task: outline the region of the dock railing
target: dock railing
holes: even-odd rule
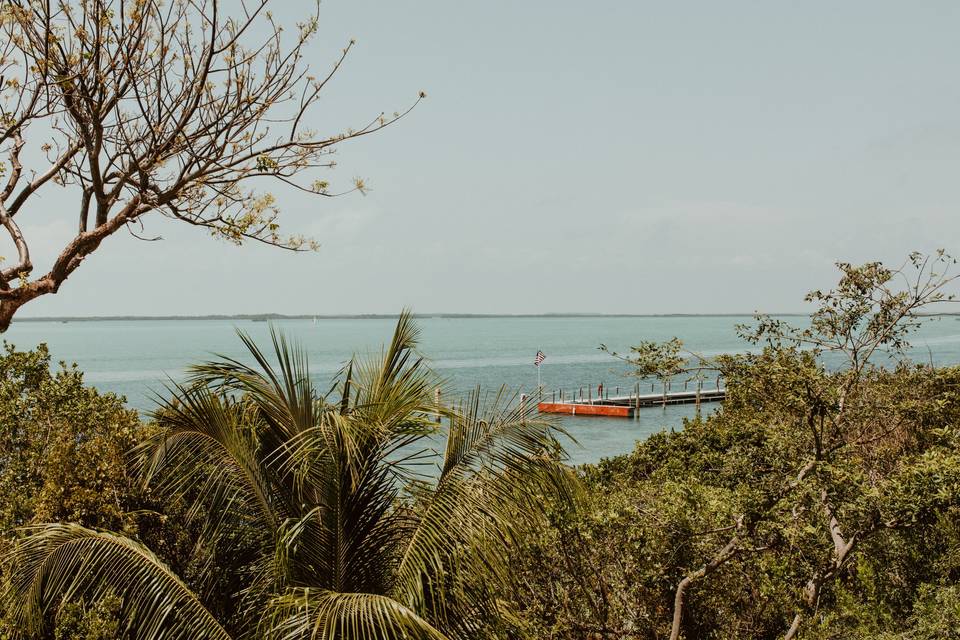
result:
[[[545,401],[549,397],[551,402],[602,402],[612,399],[618,399],[625,395],[643,395],[648,381],[636,383],[630,386],[620,385],[615,385],[611,397],[611,388],[603,381],[595,384],[581,385],[572,392],[561,387],[549,390],[542,386],[535,395],[541,401]],[[694,390],[701,392],[705,390],[720,391],[724,389],[721,384],[722,376],[717,376],[708,380],[703,379],[678,381],[668,380],[660,384],[656,382],[649,382],[650,388],[649,395],[656,395],[660,396],[682,391],[686,392]]]
[[[572,391],[559,388],[548,391],[541,387],[534,396],[539,399],[539,407],[542,412],[589,415],[630,415],[638,418],[641,407],[659,406],[664,410],[668,404],[695,404],[699,412],[701,403],[721,401],[725,398],[726,390],[722,383],[722,375],[709,380],[699,379],[650,381],[639,381],[630,386],[620,385],[609,386],[603,382],[577,387]],[[646,386],[649,382],[651,391],[646,392]],[[608,407],[610,411],[601,411],[602,407]]]

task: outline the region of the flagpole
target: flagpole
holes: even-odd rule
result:
[[[542,362],[537,364],[538,383],[537,385],[538,397],[540,396],[541,384],[541,370]],[[538,348],[538,353],[542,353],[542,350]]]

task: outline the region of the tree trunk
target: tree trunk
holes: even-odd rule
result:
[[[712,572],[737,554],[739,542],[739,535],[734,535],[722,549],[708,562],[695,571],[689,574],[681,580],[677,587],[675,597],[672,626],[670,640],[678,640],[680,636],[680,630],[682,619],[682,612],[685,593],[690,584]]]

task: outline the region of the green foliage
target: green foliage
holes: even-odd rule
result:
[[[81,602],[65,604],[59,611],[54,632],[54,640],[115,640],[120,634],[119,614],[121,603],[121,599],[115,595],[108,595],[89,606]]]
[[[878,637],[885,632],[904,634],[891,637],[926,638],[924,627],[948,629],[952,612],[930,606],[932,584],[952,584],[959,576],[960,462],[957,437],[960,432],[960,369],[932,370],[920,368],[879,375],[868,385],[889,400],[902,423],[884,441],[860,444],[809,476],[807,482],[773,503],[802,467],[807,444],[787,418],[796,410],[788,394],[783,406],[759,395],[755,404],[739,393],[739,377],[728,404],[706,420],[688,422],[682,431],[658,434],[639,444],[633,453],[583,468],[588,497],[582,512],[555,509],[550,525],[531,533],[515,558],[514,599],[523,606],[526,636],[544,638],[619,637],[654,638],[669,635],[677,583],[710,560],[732,535],[741,532],[740,553],[691,587],[683,614],[683,637],[740,638],[782,636],[790,625],[802,588],[821,563],[829,561],[833,543],[824,528],[820,496],[824,487],[835,498],[845,533],[856,529],[863,541],[820,595],[818,623],[807,631],[814,638]],[[782,361],[761,358],[752,373],[787,378]],[[867,427],[868,415],[855,428]]]
[[[661,379],[668,379],[688,371],[690,362],[683,352],[683,342],[676,337],[666,342],[661,343],[650,341],[643,341],[632,347],[628,356],[622,356],[616,352],[610,351],[606,345],[601,345],[600,349],[628,362],[632,368],[632,374],[640,378],[655,377]]]
[[[759,349],[709,360],[683,351],[682,342],[642,343],[627,356],[639,375],[660,377],[716,371],[727,380],[727,398],[718,412],[639,443],[633,453],[579,468],[579,480],[559,462],[558,429],[532,415],[508,396],[472,394],[458,407],[436,407],[433,393],[438,381],[416,352],[417,330],[405,315],[379,358],[354,359],[343,368],[328,395],[316,394],[305,353],[277,334],[268,354],[243,335],[253,365],[225,358],[195,366],[188,384],[173,387],[148,430],[116,398],[85,389],[75,368],[51,373],[46,349],[24,354],[9,349],[0,362],[1,489],[4,527],[30,525],[14,539],[3,579],[8,628],[15,638],[197,637],[480,638],[806,638],[908,640],[960,637],[960,367],[917,366],[901,357],[919,308],[947,299],[949,257],[939,254],[930,260],[912,256],[907,290],[893,288],[903,274],[873,263],[859,267],[842,264],[838,288],[808,297],[819,305],[809,326],[797,328],[764,316],[743,332]],[[436,468],[425,474],[422,464],[439,443]],[[124,455],[134,445],[134,479]]]
[[[960,636],[960,588],[955,584],[948,586],[923,585],[920,590],[916,604],[910,618],[910,631],[908,637],[912,640],[957,640]]]
[[[34,351],[17,352],[12,345],[4,344],[5,353],[0,359],[0,519],[2,531],[39,521],[67,520],[93,526],[120,528],[131,489],[126,473],[126,453],[138,442],[140,425],[136,412],[125,408],[122,399],[84,386],[81,373],[74,367],[62,366],[52,373],[49,352],[44,344]]]
[[[71,524],[50,523],[29,528],[13,550],[5,597],[17,638],[49,633],[51,609],[68,613],[66,602],[102,602],[112,594],[122,595],[114,616],[133,637],[422,638],[478,638],[509,627],[513,613],[501,597],[512,574],[509,549],[543,518],[545,504],[571,505],[580,485],[556,457],[559,431],[505,394],[482,396],[478,390],[457,408],[437,407],[433,392],[439,382],[415,350],[418,331],[406,314],[380,357],[350,361],[327,396],[317,395],[304,351],[274,333],[272,353],[265,353],[242,335],[255,366],[226,358],[196,366],[189,385],[171,387],[171,396],[156,413],[158,429],[136,447],[137,475],[173,513],[182,515],[194,546],[179,568],[134,538]],[[423,474],[422,464],[437,441],[446,443],[434,474]],[[437,423],[438,412],[448,420],[445,426]]]
[[[41,344],[36,350],[23,352],[6,343],[0,361],[0,525],[3,533],[2,545],[5,554],[23,527],[46,521],[71,521],[90,527],[107,527],[165,540],[160,546],[169,551],[177,539],[161,526],[158,518],[140,510],[152,506],[128,475],[128,453],[150,431],[141,424],[136,412],[126,408],[121,398],[84,386],[82,374],[73,366],[52,368],[48,348]],[[115,637],[113,612],[116,607],[116,597],[108,593],[106,599],[68,604],[57,610],[56,637],[73,638]],[[7,607],[0,615],[0,637],[17,625],[11,624]]]
[[[923,306],[946,300],[952,259],[941,252],[929,259],[911,255],[907,274],[873,263],[858,267],[840,263],[841,277],[836,290],[809,294],[818,307],[807,327],[795,328],[775,319],[760,316],[755,327],[740,330],[762,350],[712,359],[682,357],[682,342],[642,343],[623,358],[636,366],[637,375],[666,377],[711,366],[728,381],[724,406],[708,419],[688,421],[681,432],[659,434],[638,445],[634,453],[584,469],[588,498],[583,512],[556,509],[550,525],[533,533],[516,557],[513,599],[525,610],[517,631],[530,637],[731,638],[815,637],[819,638],[948,637],[956,614],[956,594],[950,587],[959,577],[957,518],[960,502],[960,368],[916,367],[900,357]],[[877,364],[883,354],[895,357],[892,368]]]

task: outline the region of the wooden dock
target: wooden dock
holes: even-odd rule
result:
[[[701,389],[669,391],[658,393],[636,393],[598,398],[583,398],[566,400],[554,398],[541,400],[538,404],[539,412],[550,413],[587,416],[602,416],[631,418],[644,407],[662,407],[666,405],[685,404],[698,404],[725,400],[726,388]]]

